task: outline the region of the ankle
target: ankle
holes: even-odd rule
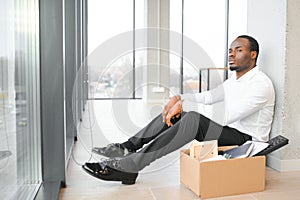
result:
[[[125,142],[120,144],[123,149],[126,149],[130,152],[135,152],[136,150],[135,146],[129,141],[127,141]]]

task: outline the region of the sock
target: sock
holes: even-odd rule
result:
[[[128,149],[129,152],[135,152],[136,150],[135,146],[129,141],[125,141],[127,142],[121,143],[121,146],[127,149]]]

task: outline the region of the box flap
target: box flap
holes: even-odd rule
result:
[[[217,140],[212,140],[210,141],[205,141],[201,142],[197,141],[193,141],[190,146],[190,156],[199,160],[199,161],[214,157],[218,155],[218,151],[217,149],[218,145]]]

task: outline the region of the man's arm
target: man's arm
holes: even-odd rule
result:
[[[172,125],[170,121],[174,116],[179,117],[182,111],[182,105],[184,100],[192,101],[208,105],[219,102],[224,100],[224,91],[223,84],[222,84],[217,87],[209,91],[206,91],[201,93],[191,94],[185,94],[173,96],[170,100],[165,106],[162,114],[163,120],[168,126]],[[167,119],[167,115],[168,117],[168,122]]]
[[[207,105],[210,105],[215,103],[220,102],[224,100],[224,88],[223,84],[222,84],[217,87],[211,90],[202,92],[201,93],[187,94],[183,94],[179,96],[181,96],[181,100],[186,100],[195,102]]]

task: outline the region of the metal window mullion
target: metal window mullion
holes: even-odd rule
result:
[[[41,139],[40,132],[41,134],[40,123],[40,95],[39,90],[40,92],[39,82],[40,78],[39,63],[39,22],[38,18],[39,14],[39,7],[38,0],[34,0],[33,4],[33,8],[34,18],[38,21],[35,23],[33,39],[34,43],[34,59],[35,57],[34,64],[34,76],[35,80],[34,82],[35,84],[34,97],[35,103],[33,104],[37,106],[34,107],[34,111],[35,117],[34,115],[35,129],[35,163],[36,161],[35,168],[35,183],[37,184],[41,182]]]
[[[136,83],[135,76],[136,76],[135,72],[136,74],[135,67],[136,67],[135,64],[136,64],[135,61],[135,36],[136,38],[135,31],[136,27],[135,26],[135,0],[133,0],[133,73],[132,71],[133,75],[133,79],[132,82],[133,80],[132,86],[133,84],[132,88],[133,86],[132,90],[133,94],[132,98],[135,99],[136,97],[135,91]]]
[[[207,72],[207,92],[210,88],[210,70],[208,67]]]
[[[200,68],[199,73],[199,93],[201,93],[202,89],[202,72]]]
[[[74,109],[72,110],[76,111],[73,113],[76,124],[77,129],[79,125],[79,121],[78,112],[79,112],[77,104],[78,94],[78,88],[77,84],[78,78],[77,72],[80,65],[79,59],[79,44],[78,39],[80,36],[78,29],[79,29],[79,19],[80,15],[79,8],[80,4],[78,1],[80,0],[76,0],[75,3],[75,11],[76,9],[75,16],[75,41],[75,64],[75,78],[73,90],[73,97],[74,95],[73,103]]]
[[[30,124],[30,130],[29,128],[30,140],[30,162],[29,166],[31,170],[29,179],[30,178],[29,182],[30,184],[34,184],[36,179],[36,165],[37,165],[35,157],[36,148],[36,144],[35,140],[36,136],[37,133],[35,129],[36,127],[35,119],[36,113],[35,114],[36,107],[36,103],[35,92],[37,88],[36,87],[35,81],[34,81],[36,77],[35,60],[35,42],[34,29],[33,27],[30,23],[28,28],[30,33],[28,36],[28,42],[29,42],[28,46],[30,50],[29,59],[29,64],[30,68],[28,69],[28,73],[30,78],[29,82],[30,94],[31,103],[29,108],[31,109],[29,110],[30,116],[30,123],[27,119],[27,124]],[[32,7],[33,3],[34,0],[33,0],[31,1],[30,1],[27,7],[29,11],[28,13],[29,21],[32,22],[34,11]]]
[[[33,33],[31,37],[32,41],[32,64],[33,68],[32,72],[33,80],[33,96],[32,94],[33,100],[33,110],[33,131],[34,135],[33,140],[33,150],[34,148],[33,155],[33,159],[35,163],[34,168],[32,182],[34,184],[36,184],[38,179],[38,173],[37,169],[38,161],[37,154],[38,148],[37,150],[38,143],[36,139],[38,135],[37,129],[38,119],[36,118],[37,114],[38,105],[37,98],[38,100],[37,94],[37,90],[38,90],[36,81],[37,75],[37,71],[36,52],[37,54],[36,47],[36,41],[35,37],[36,31],[35,27],[32,27],[32,31],[34,34]],[[34,2],[31,2],[31,14],[32,19],[36,19],[35,7],[35,0],[32,1]]]
[[[226,67],[228,62],[228,45],[229,29],[229,0],[225,0],[225,44],[224,51],[225,49],[224,56],[224,67]],[[226,70],[224,70],[224,79],[225,81],[228,77],[228,71]]]
[[[183,94],[183,50],[184,40],[183,42],[184,36],[184,0],[182,0],[182,24],[181,29],[182,27],[181,34],[181,56],[180,71],[180,94]]]
[[[26,120],[22,118],[22,123],[24,123],[24,127],[26,124],[26,129],[24,129],[28,132],[26,133],[27,139],[26,145],[27,155],[27,159],[23,162],[27,164],[26,165],[25,184],[30,184],[32,176],[33,171],[32,170],[32,145],[32,100],[32,73],[30,72],[32,68],[31,58],[31,54],[32,52],[30,46],[30,35],[25,33],[24,38],[25,38],[25,42],[24,49],[26,49],[25,53],[26,57],[25,62],[25,76],[26,104]],[[26,10],[26,16],[23,17],[26,19],[26,27],[23,27],[26,29],[25,32],[29,33],[31,32],[30,27],[30,17],[29,2],[25,0],[23,10],[27,9]]]
[[[32,42],[30,34],[26,34],[27,42],[26,46],[28,54],[27,55],[27,66],[25,70],[26,70],[27,83],[28,97],[27,101],[29,105],[28,104],[27,110],[28,116],[25,122],[27,126],[29,144],[28,147],[27,145],[29,154],[28,155],[28,161],[27,159],[28,165],[28,169],[27,184],[31,184],[34,172],[33,165],[34,167],[33,155],[34,151],[33,150],[33,135],[34,137],[33,128],[33,80],[33,76],[32,72],[33,68],[32,51]],[[31,26],[30,24],[31,20],[30,16],[32,11],[30,9],[30,2],[28,1],[25,9],[28,11],[26,17],[27,21],[27,25],[26,29],[29,31],[27,32],[32,34]]]

